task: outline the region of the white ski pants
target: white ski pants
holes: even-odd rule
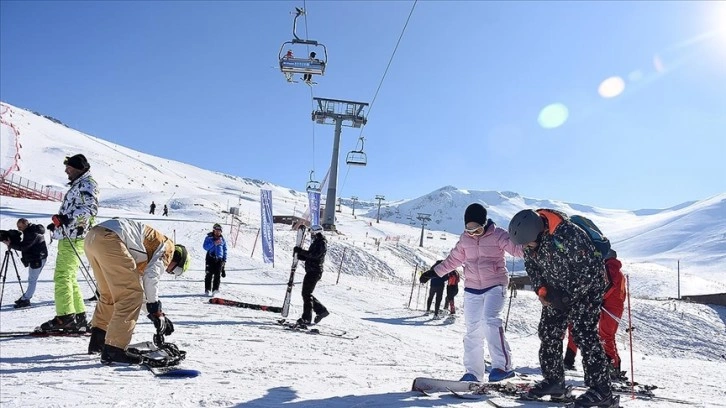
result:
[[[492,288],[482,294],[474,294],[464,291],[464,314],[466,329],[466,333],[463,341],[464,347],[463,363],[467,373],[473,374],[481,381],[486,381],[485,376],[484,342],[485,338],[492,362],[492,368],[497,368],[507,371],[512,370],[511,351],[505,337],[501,318],[506,296],[506,287],[499,285]]]

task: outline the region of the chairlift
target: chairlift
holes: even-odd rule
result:
[[[427,239],[433,239],[434,237],[433,233],[432,232],[428,232],[427,235]]]
[[[296,14],[293,24],[293,40],[282,43],[278,56],[280,68],[281,71],[289,82],[293,82],[292,77],[293,74],[299,74],[324,75],[327,62],[327,50],[325,45],[314,40],[301,39],[297,36],[296,31],[297,20],[301,15],[305,15],[305,10],[296,7]],[[302,52],[302,47],[297,46],[304,45],[307,53],[309,45],[316,48],[304,58],[294,57],[293,48]]]
[[[347,165],[358,166],[367,166],[367,154],[363,151],[364,145],[364,138],[361,136],[359,139],[360,145],[360,149],[351,151],[347,154],[346,161]]]
[[[320,192],[321,190],[321,184],[320,182],[313,179],[313,177],[314,171],[310,171],[310,178],[306,186],[306,190],[309,192]]]

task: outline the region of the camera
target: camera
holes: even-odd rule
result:
[[[16,230],[0,230],[0,241],[7,241],[9,240],[11,244],[17,245],[21,243],[21,240],[22,234],[20,231]]]

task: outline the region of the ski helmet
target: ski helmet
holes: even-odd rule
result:
[[[172,271],[173,275],[179,276],[188,270],[190,262],[186,248],[180,244],[176,244],[174,250],[172,258],[172,262],[176,262],[176,265]]]
[[[537,240],[538,236],[544,230],[544,223],[542,219],[534,210],[529,209],[527,210],[523,210],[514,215],[509,224],[509,230],[510,239],[516,244],[523,245]]]
[[[311,232],[314,234],[323,232],[323,227],[319,225],[312,225],[310,228]]]

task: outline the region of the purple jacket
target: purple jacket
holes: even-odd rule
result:
[[[511,256],[523,257],[522,246],[514,244],[510,239],[507,231],[496,226],[490,218],[487,223],[485,233],[478,237],[473,237],[464,232],[445,260],[434,268],[437,275],[442,276],[464,264],[464,280],[465,288],[480,290],[499,285],[508,286],[508,272],[505,264],[504,251],[508,252]]]

